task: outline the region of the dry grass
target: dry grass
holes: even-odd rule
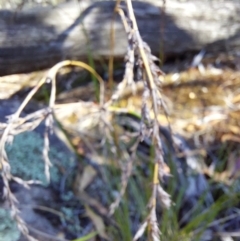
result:
[[[234,201],[229,204],[226,195],[217,201],[209,190],[211,189],[204,173],[218,181],[207,165],[199,166],[202,159],[209,155],[209,150],[205,147],[217,140],[228,140],[240,142],[236,134],[240,131],[237,123],[228,124],[229,118],[238,111],[238,93],[229,96],[226,102],[230,109],[220,109],[213,113],[209,110],[204,113],[204,118],[210,120],[206,123],[200,122],[199,114],[195,120],[170,118],[166,113],[172,111],[166,108],[165,100],[162,96],[162,88],[170,93],[174,81],[167,83],[167,79],[164,74],[155,63],[156,57],[152,56],[150,49],[140,36],[133,10],[131,0],[125,0],[126,10],[121,9],[121,1],[117,1],[115,11],[120,15],[126,31],[129,43],[126,58],[125,73],[122,81],[110,95],[106,93],[106,87],[103,80],[92,67],[77,61],[62,61],[49,70],[45,77],[41,79],[27,96],[17,111],[9,118],[8,123],[1,123],[1,139],[0,143],[1,171],[4,183],[4,196],[9,202],[13,217],[17,223],[20,230],[29,240],[36,240],[29,235],[27,226],[20,217],[16,199],[9,186],[9,182],[13,180],[27,187],[35,180],[25,181],[12,175],[5,148],[6,143],[13,140],[14,136],[22,132],[34,130],[42,121],[45,121],[44,143],[43,154],[45,165],[45,173],[48,180],[50,179],[49,169],[52,164],[48,157],[49,145],[49,134],[58,126],[64,141],[72,148],[74,146],[67,136],[66,132],[80,137],[82,145],[82,153],[100,158],[101,154],[104,158],[104,164],[110,164],[120,170],[120,184],[115,198],[107,209],[87,195],[86,188],[96,175],[93,170],[89,180],[80,178],[80,182],[87,181],[77,191],[78,196],[84,201],[87,212],[92,219],[100,236],[106,239],[107,235],[104,224],[90,211],[89,207],[94,206],[106,220],[122,219],[119,209],[123,209],[127,213],[130,200],[126,200],[127,186],[136,191],[136,199],[142,190],[136,190],[135,181],[138,164],[138,149],[140,144],[148,141],[150,152],[148,156],[148,167],[152,177],[152,183],[147,187],[149,193],[143,202],[149,203],[140,219],[143,224],[133,228],[135,236],[128,235],[128,239],[137,240],[145,239],[157,241],[161,238],[159,227],[162,232],[162,240],[176,240],[180,237],[184,240],[202,240],[209,234],[204,231],[214,232],[210,228],[226,221],[221,218],[214,220],[219,212],[225,208],[226,212],[230,212],[229,219],[233,217],[233,210],[229,208]],[[56,76],[61,68],[68,65],[82,67],[95,76],[99,83],[99,103],[87,102],[72,103],[59,105],[55,104],[57,87]],[[131,111],[117,106],[120,100],[126,96],[126,89],[133,97],[138,90],[139,82],[141,86],[142,100],[140,108],[141,115],[138,121],[138,125],[133,121],[116,126],[116,117],[123,113],[126,117]],[[25,107],[43,84],[52,83],[51,92],[48,107],[20,118],[20,116]],[[195,145],[203,149],[204,155],[197,149],[199,159],[195,158],[196,152],[190,150],[184,140],[177,135],[173,135],[171,130],[160,125],[160,114],[165,117],[165,123],[171,122],[173,130],[185,130],[180,133],[186,136],[191,125],[195,133]],[[199,174],[193,177],[185,176],[181,161],[184,156],[186,160],[186,167]],[[166,161],[166,153],[163,139],[167,140],[170,158]],[[182,100],[178,100],[172,110],[177,117],[178,105]],[[209,126],[216,131],[211,136],[211,140],[206,138],[210,136]],[[125,127],[130,124],[132,131],[127,132]],[[235,160],[239,153],[233,153],[237,156],[231,158]],[[193,90],[190,94],[190,98],[194,96]],[[181,221],[177,219],[181,212]],[[194,219],[194,215],[198,215],[199,219]],[[185,211],[184,203],[189,210]],[[229,134],[229,130],[237,133]],[[111,59],[110,72],[113,64]],[[74,122],[70,116],[75,116]],[[166,179],[168,192],[166,192]],[[173,206],[170,193],[174,202]],[[171,167],[170,171],[166,163]],[[172,178],[168,178],[171,172]],[[219,229],[218,235],[222,235]],[[182,223],[183,229],[179,228]],[[73,148],[75,152],[80,151]],[[221,114],[221,118],[216,114]],[[184,96],[180,93],[180,97]]]

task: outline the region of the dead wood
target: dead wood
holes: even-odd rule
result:
[[[74,2],[61,5],[54,7],[46,7],[23,10],[17,13],[6,10],[0,10],[0,76],[9,74],[32,71],[49,67],[53,65],[57,62],[64,59],[88,59],[90,54],[95,59],[104,58],[108,58],[111,53],[110,46],[110,30],[112,25],[115,33],[115,41],[114,56],[122,58],[126,52],[127,46],[127,38],[122,24],[118,16],[113,17],[113,13],[115,2],[111,1],[91,2],[93,1],[80,1],[80,3]],[[150,46],[154,54],[158,55],[163,52],[166,57],[174,55],[182,54],[193,51],[198,51],[205,47],[208,51],[233,50],[240,51],[240,1],[219,1],[215,0],[209,1],[205,1],[199,0],[182,2],[173,0],[167,0],[165,11],[162,7],[162,1],[150,0],[144,2],[135,1],[133,5],[141,34],[143,38]]]

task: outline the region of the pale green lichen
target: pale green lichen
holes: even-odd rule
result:
[[[18,240],[20,236],[20,232],[17,227],[16,223],[11,217],[9,211],[8,211],[4,209],[0,208],[0,240],[3,241],[16,241]]]
[[[15,176],[22,178],[24,180],[37,180],[42,182],[46,187],[47,183],[46,177],[44,171],[44,164],[42,151],[44,146],[42,137],[38,133],[34,132],[26,132],[18,135],[14,138],[14,142],[6,146],[6,150],[11,168],[11,173]],[[50,144],[50,148],[49,157],[53,165],[50,169],[51,178],[51,182],[57,183],[60,178],[60,174],[59,167],[66,169],[73,164],[73,157],[65,152],[57,149]]]

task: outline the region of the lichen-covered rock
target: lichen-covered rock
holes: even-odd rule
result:
[[[44,163],[42,151],[43,149],[43,139],[38,133],[34,132],[26,132],[15,136],[13,143],[6,146],[6,150],[11,168],[11,172],[14,176],[18,176],[24,180],[37,180],[42,181],[43,185],[47,186],[47,182],[44,171]],[[64,170],[68,169],[68,167],[74,163],[73,156],[69,155],[66,152],[57,150],[50,142],[50,148],[49,157],[53,165],[50,169],[51,178],[51,182],[56,183],[58,182],[61,176],[60,167]]]
[[[3,241],[16,241],[19,239],[20,235],[20,231],[19,231],[15,222],[11,217],[9,211],[4,209],[0,208],[0,240]]]

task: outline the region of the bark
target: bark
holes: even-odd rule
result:
[[[110,1],[93,2],[84,0],[84,1],[68,3],[54,7],[44,7],[40,8],[23,10],[17,13],[5,10],[0,10],[0,76],[9,74],[32,71],[50,67],[59,61],[66,59],[75,59],[86,60],[91,56],[95,59],[108,58],[111,53],[110,46],[110,30],[112,25],[114,29],[115,41],[114,56],[122,58],[125,54],[127,49],[127,37],[119,16],[113,17],[113,10],[116,2]],[[146,0],[142,2],[137,1],[133,2],[135,12],[140,31],[143,38],[150,46],[154,54],[158,55],[162,53],[167,57],[185,53],[190,51],[200,51],[203,47],[208,51],[213,51],[232,50],[239,51],[240,47],[240,1],[220,1],[214,0],[208,1],[198,0],[181,2],[174,0],[167,0],[165,9],[162,8],[162,1],[150,0]]]

